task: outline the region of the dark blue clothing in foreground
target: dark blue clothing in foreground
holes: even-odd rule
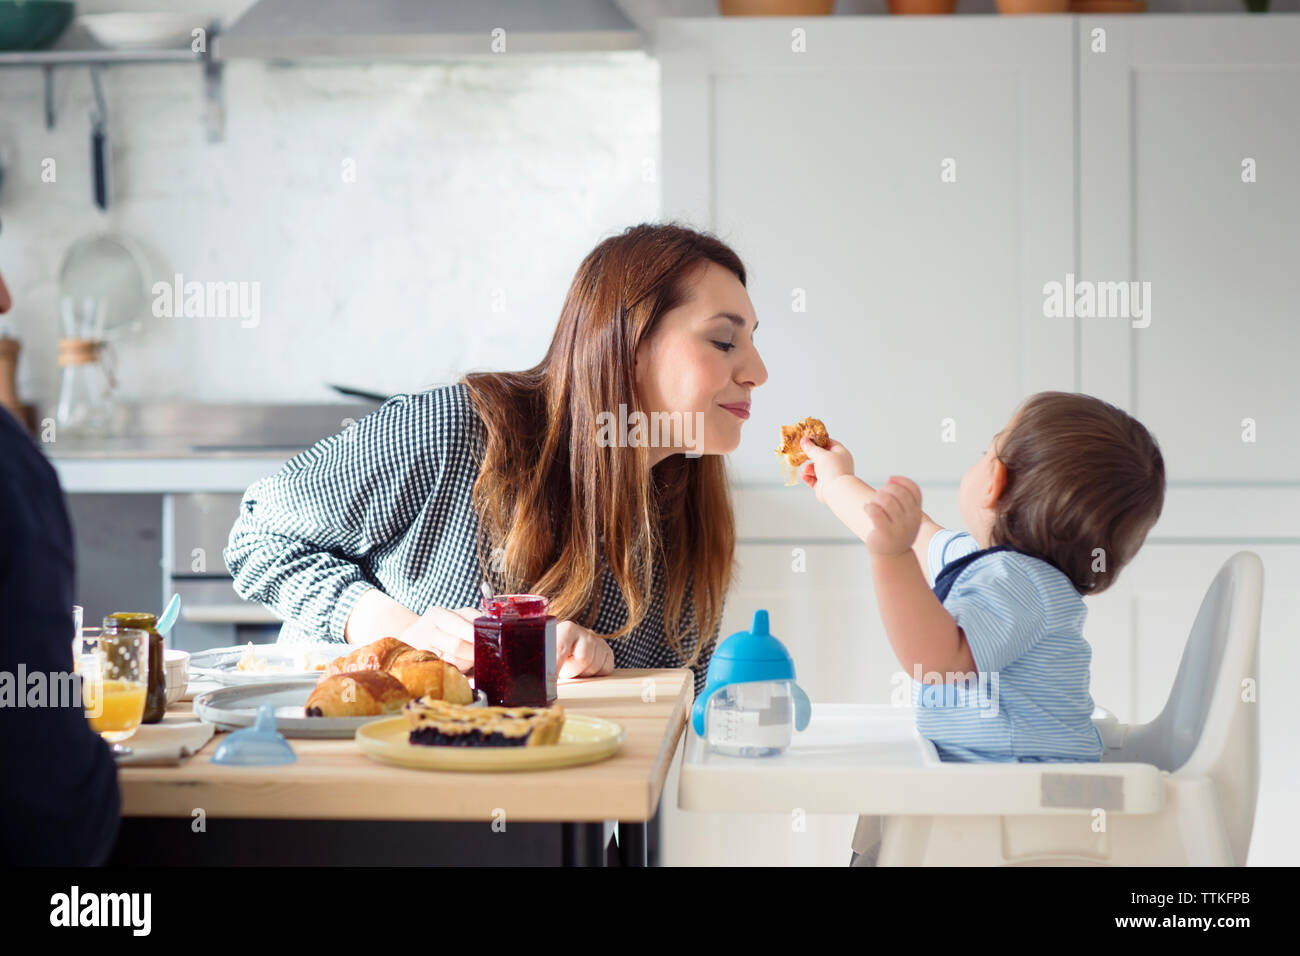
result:
[[[103,862],[115,843],[121,807],[115,768],[108,745],[91,730],[78,700],[50,700],[60,675],[72,672],[74,557],[71,529],[56,473],[23,428],[7,411],[0,407],[0,683],[0,736],[0,865],[95,865]],[[18,706],[18,697],[32,704],[32,674],[44,674],[46,692],[44,706]],[[19,685],[20,667],[27,680]]]

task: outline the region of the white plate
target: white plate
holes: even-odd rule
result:
[[[315,683],[325,675],[324,668],[304,667],[304,660],[309,665],[328,665],[332,660],[349,652],[350,644],[319,642],[310,644],[270,644],[252,645],[256,656],[274,670],[240,670],[237,665],[247,652],[248,645],[209,649],[193,653],[190,658],[189,669],[191,679],[213,680],[226,685],[263,684],[290,681],[308,681]]]
[[[316,686],[299,682],[283,682],[255,686],[229,687],[199,695],[194,701],[194,714],[202,720],[215,724],[220,730],[232,730],[254,725],[259,707],[268,702],[274,709],[278,731],[288,738],[331,738],[352,739],[360,726],[371,721],[392,718],[394,714],[342,718],[308,717],[304,715],[304,705]],[[486,695],[479,691],[472,707],[486,706]]]
[[[206,28],[208,20],[196,14],[120,12],[97,14],[87,14],[77,17],[77,21],[98,44],[115,49],[167,49],[189,47],[193,29]]]

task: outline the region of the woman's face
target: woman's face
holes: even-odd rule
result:
[[[689,301],[662,315],[653,332],[637,346],[636,381],[642,408],[649,412],[680,413],[683,419],[690,415],[694,437],[693,450],[705,454],[727,454],[738,446],[744,420],[748,417],[751,390],[767,381],[767,372],[752,338],[757,325],[754,309],[744,286],[730,270],[709,261],[696,272]],[[652,466],[682,448],[661,447],[650,447]]]

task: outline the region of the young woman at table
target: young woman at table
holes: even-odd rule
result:
[[[595,676],[620,668],[690,666],[699,694],[716,638],[732,567],[734,527],[723,457],[738,445],[751,394],[768,376],[752,337],[757,325],[741,259],[717,238],[673,225],[642,224],[602,242],[581,263],[569,289],[550,347],[540,363],[526,371],[470,374],[456,384],[391,398],[372,414],[290,460],[278,473],[249,487],[224,555],[240,596],[265,603],[285,619],[280,641],[331,640],[363,645],[387,634],[439,653],[465,671],[473,665],[472,624],[484,578],[498,591],[546,594],[558,624],[558,677]],[[673,413],[700,430],[667,436],[635,429],[635,413]],[[676,447],[653,443],[675,437]]]

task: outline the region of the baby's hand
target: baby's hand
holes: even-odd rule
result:
[[[800,479],[813,489],[818,501],[825,504],[824,493],[834,479],[846,474],[850,475],[854,474],[854,461],[848,449],[840,443],[832,439],[828,448],[824,449],[817,445],[809,438],[805,437],[799,445],[810,460],[800,466]]]
[[[873,500],[864,505],[864,509],[874,525],[865,540],[869,552],[875,555],[890,556],[904,554],[910,551],[919,531],[922,517],[922,497],[919,487],[910,479],[899,476],[891,476],[886,484],[878,489]]]

